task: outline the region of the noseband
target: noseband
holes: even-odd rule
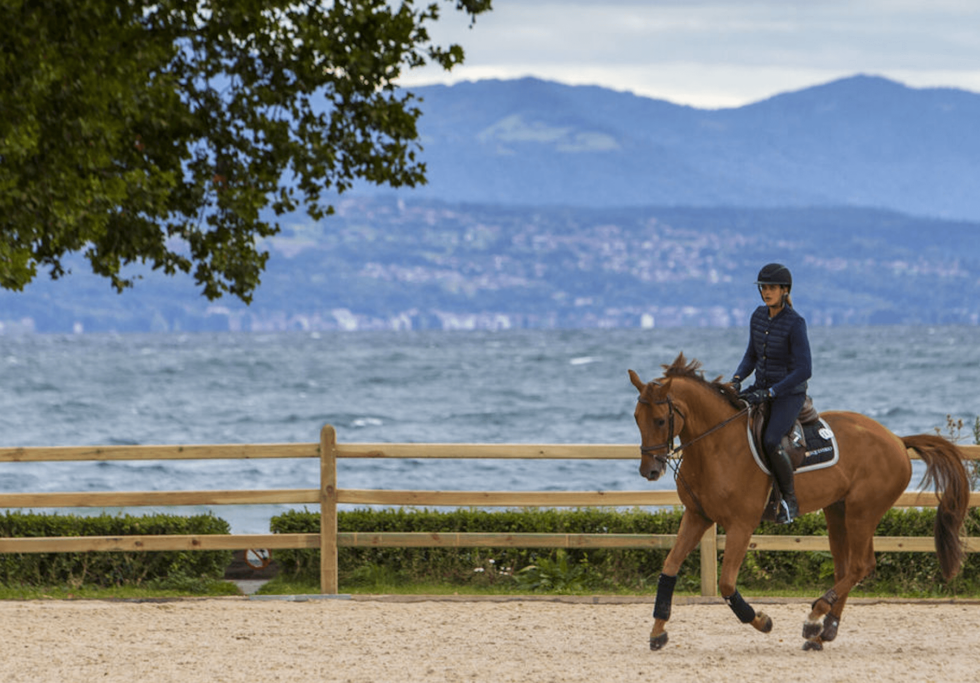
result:
[[[681,474],[680,469],[683,456],[683,449],[731,423],[749,411],[748,406],[699,435],[686,442],[674,447],[675,433],[674,414],[678,415],[686,422],[686,417],[682,411],[675,406],[669,394],[666,394],[662,400],[656,401],[649,401],[641,396],[637,399],[639,404],[648,405],[661,405],[666,404],[668,408],[668,437],[666,442],[652,446],[641,446],[641,454],[645,456],[652,454],[656,461],[662,464],[666,468],[669,464],[674,472],[674,476],[683,486],[692,499],[698,513],[706,519],[710,520],[697,494]],[[656,381],[655,386],[664,386]],[[682,456],[676,459],[679,452]],[[671,462],[672,457],[675,461]]]
[[[655,401],[650,401],[640,396],[637,402],[644,405],[668,405],[668,437],[665,442],[652,446],[641,446],[641,455],[652,455],[659,462],[665,465],[686,447],[694,443],[729,424],[749,411],[749,406],[744,407],[735,414],[690,440],[674,447],[675,433],[674,413],[686,422],[686,415],[675,405],[668,393],[663,400]],[[654,452],[664,450],[660,453],[654,453]]]
[[[680,448],[674,449],[675,431],[675,427],[674,418],[675,412],[680,416],[682,420],[686,420],[686,416],[674,404],[668,394],[663,400],[657,401],[650,401],[640,396],[637,402],[644,405],[662,405],[666,404],[668,407],[668,437],[665,442],[652,446],[641,446],[641,455],[652,455],[658,461],[666,465],[671,457],[675,455]],[[664,453],[653,453],[660,450],[664,450]]]

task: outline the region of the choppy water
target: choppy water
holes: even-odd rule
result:
[[[636,394],[627,377],[629,367],[651,379],[681,351],[704,362],[707,376],[730,375],[744,351],[748,332],[734,329],[671,329],[475,332],[24,336],[0,338],[0,446],[316,442],[323,423],[335,425],[340,442],[591,443],[638,443],[632,416]],[[945,424],[947,413],[970,424],[980,412],[980,327],[871,327],[810,329],[815,375],[809,390],[819,410],[852,409],[874,417],[898,434],[929,432]],[[6,492],[51,491],[316,488],[319,468],[315,460],[224,461],[0,464],[0,490]],[[343,461],[338,470],[343,488],[531,490],[624,490],[654,486],[638,478],[635,461]],[[227,507],[214,508],[239,533],[267,532],[269,517],[281,507]]]

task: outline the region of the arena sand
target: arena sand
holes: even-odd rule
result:
[[[773,633],[762,634],[740,624],[723,603],[705,599],[678,599],[670,625],[670,642],[662,652],[648,651],[651,602],[585,599],[576,601],[522,600],[374,599],[259,600],[244,598],[191,599],[164,602],[86,601],[9,601],[0,603],[0,681],[86,682],[352,682],[546,682],[787,681],[980,681],[980,604],[973,602],[934,603],[851,602],[845,612],[838,639],[821,652],[803,652],[800,633],[808,607],[801,601],[753,601],[775,621]]]

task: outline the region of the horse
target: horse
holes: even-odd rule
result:
[[[724,527],[726,538],[719,584],[721,595],[740,621],[766,634],[772,630],[772,619],[763,612],[754,610],[739,593],[735,583],[752,535],[763,518],[772,479],[754,461],[747,433],[747,408],[730,384],[705,380],[699,360],[687,361],[682,352],[671,365],[663,365],[664,377],[644,383],[632,369],[627,372],[639,395],[634,414],[641,437],[640,475],[653,482],[662,476],[670,462],[678,481],[677,491],[684,508],[676,540],[665,561],[658,582],[650,641],[650,650],[661,650],[668,641],[666,626],[670,616],[673,591],[680,566],[714,522]],[[813,602],[803,627],[804,650],[823,650],[823,644],[835,640],[848,593],[875,568],[873,535],[880,520],[909,485],[912,470],[908,449],[915,451],[927,465],[923,486],[934,485],[939,502],[934,528],[935,546],[943,577],[948,581],[961,570],[964,549],[959,533],[968,510],[970,486],[961,451],[953,443],[937,435],[897,436],[873,419],[858,413],[835,411],[820,414],[836,435],[840,459],[832,466],[797,474],[796,489],[801,514],[823,509],[834,566],[834,586]],[[682,443],[674,449],[675,437]]]

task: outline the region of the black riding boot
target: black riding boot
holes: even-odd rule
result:
[[[789,524],[800,515],[794,487],[794,475],[792,466],[789,456],[781,446],[775,449],[770,455],[770,461],[773,473],[782,498],[782,504],[779,509],[775,521],[780,524]]]

